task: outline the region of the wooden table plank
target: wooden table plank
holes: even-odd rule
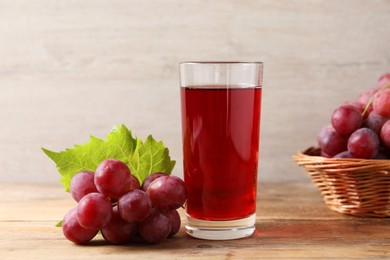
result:
[[[0,220],[58,220],[72,207],[77,205],[70,196],[70,194],[65,192],[60,184],[0,184],[0,215]],[[324,219],[338,219],[343,218],[346,216],[328,210],[322,201],[321,197],[314,186],[309,183],[288,183],[278,184],[260,184],[258,188],[257,217],[259,219]],[[29,214],[20,214],[23,211]]]
[[[107,259],[108,255],[112,259],[233,259],[259,259],[304,258],[311,259],[315,258],[372,259],[390,258],[390,219],[351,217],[332,212],[325,207],[316,189],[309,183],[287,183],[283,184],[262,184],[259,188],[257,227],[256,235],[245,239],[226,241],[210,241],[195,239],[186,235],[183,226],[175,237],[157,245],[149,245],[137,244],[122,246],[107,245],[99,236],[88,246],[74,245],[63,237],[61,230],[53,226],[66,211],[75,204],[59,185],[22,185],[0,184],[0,259],[60,259]],[[184,212],[180,212],[184,220]]]

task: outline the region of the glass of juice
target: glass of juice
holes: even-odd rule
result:
[[[263,64],[259,62],[182,62],[180,66],[180,74],[182,125],[184,176],[188,194],[186,206],[187,221],[186,232],[193,237],[212,240],[236,239],[252,235],[255,231],[256,213],[256,197],[259,145],[262,83],[262,74]]]

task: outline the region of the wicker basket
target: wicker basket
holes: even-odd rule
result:
[[[364,217],[390,217],[390,160],[376,160],[329,158],[321,157],[319,148],[312,147],[303,152],[295,154],[293,158],[299,166],[302,166],[320,191],[327,206],[333,210],[345,214]]]

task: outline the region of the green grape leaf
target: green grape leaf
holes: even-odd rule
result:
[[[89,142],[82,145],[76,145],[72,148],[68,148],[60,152],[54,152],[44,148],[41,149],[46,155],[54,161],[58,170],[62,177],[61,181],[66,191],[70,191],[70,182],[73,176],[79,172],[86,170],[95,171],[98,165],[105,159],[112,158],[122,161],[127,164],[133,175],[138,179],[141,184],[146,177],[152,173],[157,172],[163,172],[169,175],[172,171],[175,163],[169,156],[169,151],[161,141],[156,141],[150,134],[144,143],[139,137],[135,138],[125,125],[113,126],[112,131],[107,135],[105,140],[100,139],[91,135]]]
[[[132,158],[130,162],[130,169],[137,178],[142,180],[152,173],[159,172],[170,173],[174,167],[175,161],[170,161],[169,150],[164,146],[163,142],[156,141],[150,134],[144,143],[138,139],[137,142],[137,147]]]

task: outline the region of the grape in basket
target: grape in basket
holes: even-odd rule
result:
[[[331,124],[323,127],[317,136],[318,144],[321,150],[321,155],[325,157],[344,158],[379,159],[390,159],[390,72],[379,78],[376,86],[361,93],[356,101],[346,102],[335,109],[330,120]]]

